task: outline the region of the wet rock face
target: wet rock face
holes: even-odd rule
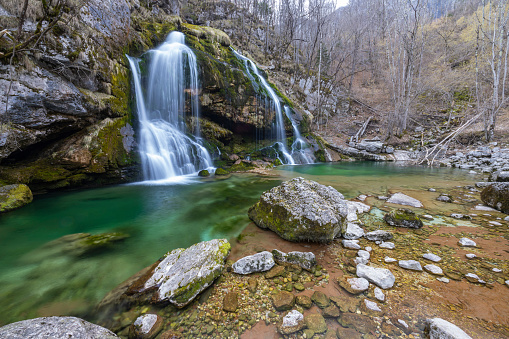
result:
[[[483,189],[481,193],[481,198],[483,202],[487,205],[496,209],[504,213],[509,214],[509,182],[503,182],[499,183],[494,183],[490,185]]]
[[[71,337],[75,339],[109,339],[120,338],[112,332],[105,328],[88,322],[82,319],[73,317],[42,317],[13,323],[0,328],[0,338],[21,339],[58,338],[66,338]]]
[[[32,193],[28,186],[21,184],[14,184],[0,187],[0,213],[7,212],[21,207],[33,201]]]
[[[299,241],[330,242],[346,228],[346,218],[348,211],[343,195],[333,188],[299,177],[286,182],[268,191],[263,193],[259,201],[249,209],[249,217],[261,228],[268,228],[275,232],[284,239],[297,242]]]
[[[419,228],[423,227],[423,224],[419,217],[412,211],[408,209],[398,209],[389,213],[385,214],[384,219],[389,225],[393,226],[411,228]]]

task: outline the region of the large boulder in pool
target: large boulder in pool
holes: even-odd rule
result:
[[[33,201],[32,193],[28,186],[21,184],[14,184],[0,187],[0,213],[7,212],[21,207]]]
[[[487,205],[503,212],[504,213],[509,214],[509,182],[501,182],[497,183],[494,183],[484,188],[481,194],[481,200]]]
[[[296,242],[303,241],[322,242],[330,242],[338,235],[346,230],[347,222],[348,206],[342,194],[330,186],[325,186],[313,181],[299,177],[288,181],[262,194],[259,201],[249,209],[249,217],[261,228],[267,228],[275,232],[284,239]]]
[[[216,239],[195,244],[186,249],[179,248],[167,253],[157,265],[147,274],[134,283],[127,292],[129,294],[151,294],[150,300],[157,303],[164,302],[169,302],[179,307],[183,307],[190,303],[197,295],[213,283],[216,278],[221,274],[224,268],[226,258],[230,251],[231,246],[226,239]]]
[[[0,328],[0,338],[21,339],[59,338],[88,339],[115,339],[119,337],[109,330],[100,326],[88,322],[82,319],[74,317],[55,317],[44,317],[21,321],[6,325]]]

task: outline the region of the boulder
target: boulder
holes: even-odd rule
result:
[[[167,253],[159,264],[155,267],[151,273],[146,275],[136,282],[129,292],[130,294],[147,292],[155,290],[155,295],[151,298],[155,302],[169,302],[179,307],[183,307],[190,303],[197,295],[213,283],[213,282],[222,272],[224,268],[224,262],[231,248],[227,240],[223,239],[216,239],[199,243],[185,249],[176,249]],[[140,289],[135,288],[141,285]]]
[[[450,195],[446,194],[442,194],[435,200],[448,203],[452,203],[453,201],[452,197]]]
[[[145,314],[138,317],[133,324],[129,329],[129,338],[150,339],[154,338],[162,329],[163,323],[163,319],[156,314]]]
[[[412,260],[400,260],[398,263],[400,267],[404,268],[405,269],[417,271],[422,271],[422,267],[420,263],[418,261]]]
[[[286,254],[276,249],[272,250],[272,254],[276,262],[281,263],[288,263],[297,265],[301,267],[306,270],[310,271],[316,264],[316,259],[315,255],[311,252],[305,252],[293,251]]]
[[[389,203],[397,204],[401,205],[405,205],[419,208],[424,206],[422,204],[419,200],[406,195],[400,192],[394,194],[386,201]]]
[[[481,200],[487,205],[500,211],[504,213],[509,214],[509,182],[503,182],[501,183],[494,183],[490,185],[483,189],[481,193]]]
[[[286,314],[283,318],[281,323],[278,327],[279,332],[286,335],[294,333],[301,330],[305,327],[304,317],[303,314],[295,310],[292,310]]]
[[[239,274],[249,274],[258,272],[262,272],[270,270],[275,264],[273,256],[269,251],[264,251],[259,253],[242,258],[235,262],[232,266],[233,272]]]
[[[461,329],[455,325],[443,319],[439,318],[435,318],[431,319],[426,319],[426,328],[429,334],[429,339],[470,339],[472,338],[468,335]]]
[[[393,237],[392,233],[382,230],[376,230],[378,231],[374,231],[366,233],[364,237],[369,240],[372,241],[384,241],[391,240]]]
[[[88,322],[82,319],[74,317],[45,317],[26,320],[9,324],[0,328],[0,338],[19,339],[61,338],[86,339],[110,339],[119,338],[117,335],[105,328]]]
[[[326,186],[298,177],[283,183],[279,186],[263,193],[258,202],[249,209],[249,217],[261,228],[268,228],[275,232],[284,239],[291,241],[331,242],[336,236],[346,229],[346,220],[348,209],[343,195],[330,186]]]
[[[419,217],[412,211],[408,209],[398,209],[392,212],[385,214],[384,219],[389,225],[393,226],[411,228],[419,228],[423,227],[423,224]]]
[[[13,184],[13,185],[0,186],[0,213],[11,211],[21,207],[33,201],[32,193],[28,186],[21,184]]]
[[[387,269],[381,268],[376,268],[361,264],[356,266],[356,273],[358,277],[367,279],[367,280],[383,289],[392,288],[395,282],[395,278],[391,271]]]
[[[381,141],[375,140],[363,140],[354,147],[360,150],[364,150],[371,153],[381,153],[384,145]]]

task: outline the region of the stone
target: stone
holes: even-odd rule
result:
[[[358,277],[367,279],[367,280],[383,289],[388,289],[393,287],[395,280],[394,276],[390,270],[382,268],[377,268],[360,264],[362,265],[357,265],[356,272]]]
[[[255,293],[258,287],[258,282],[256,278],[252,277],[251,276],[248,280],[248,284],[247,288],[251,293]]]
[[[460,246],[467,247],[475,247],[477,246],[475,242],[473,240],[466,238],[461,238],[458,243]]]
[[[361,249],[360,245],[358,240],[342,240],[342,244],[344,248],[351,249],[356,249],[354,250]]]
[[[339,234],[346,229],[346,218],[349,210],[343,195],[330,186],[325,186],[315,182],[298,177],[285,182],[278,186],[262,194],[259,201],[249,209],[249,216],[259,228],[268,228],[275,232],[284,239],[291,241],[331,242]]]
[[[377,326],[376,324],[370,317],[358,314],[350,313],[346,313],[341,316],[338,321],[341,326],[346,327],[353,328],[360,332],[364,334],[371,333],[369,332],[375,333]]]
[[[315,291],[311,297],[311,299],[319,308],[323,309],[329,306],[330,304],[330,299],[324,293],[319,291]]]
[[[357,253],[357,257],[358,257],[368,260],[370,259],[370,252],[369,252],[365,250],[359,250]]]
[[[74,339],[117,339],[119,337],[109,330],[100,326],[88,322],[82,319],[74,317],[45,317],[26,320],[13,323],[0,327],[0,338],[19,339],[58,338],[71,337]]]
[[[145,314],[138,317],[133,324],[129,329],[129,338],[151,339],[155,337],[163,328],[163,319],[156,314]]]
[[[506,280],[505,283],[509,288],[509,280]]]
[[[223,300],[223,310],[227,312],[236,312],[236,311],[238,307],[238,294],[235,292],[230,292],[225,295],[225,296]]]
[[[226,239],[216,239],[195,244],[186,249],[176,249],[166,254],[163,259],[148,277],[140,292],[155,289],[156,293],[153,299],[158,302],[170,302],[178,307],[182,307],[188,304],[202,291],[212,284],[215,279],[221,274],[224,268],[224,262],[230,251],[231,247]]]
[[[325,333],[327,330],[327,326],[324,317],[320,314],[314,313],[316,314],[310,314],[306,316],[304,318],[307,328],[311,330],[315,333]]]
[[[274,308],[278,311],[284,311],[292,309],[295,303],[295,296],[291,293],[286,291],[282,291],[273,295],[272,298]]]
[[[440,277],[438,278],[437,279],[437,280],[442,282],[445,283],[449,283],[450,281],[448,278],[444,277]]]
[[[214,176],[224,176],[229,175],[229,172],[224,169],[219,167],[219,168],[216,169],[214,174],[216,175]]]
[[[341,326],[337,328],[336,334],[339,339],[361,339],[363,338],[362,334],[356,331],[355,329],[351,328],[345,328]]]
[[[363,213],[370,212],[368,211],[372,208],[370,206],[361,202],[347,200],[346,202],[348,210],[347,219],[347,221],[352,222],[357,221],[358,219],[358,214]]]
[[[13,184],[13,185],[0,186],[0,213],[8,212],[19,208],[28,204],[33,201],[33,196],[31,191],[27,185],[21,184]]]
[[[383,242],[378,246],[381,248],[389,249],[393,249],[395,248],[395,244],[391,242]]]
[[[407,205],[409,206],[418,208],[423,207],[422,203],[418,200],[404,194],[400,192],[394,194],[386,201],[389,203],[397,204],[402,205]]]
[[[323,309],[323,316],[327,318],[336,318],[340,316],[340,311],[338,307],[332,304],[327,307]]]
[[[285,268],[284,266],[276,265],[265,274],[265,278],[270,279],[277,277],[282,276],[285,274]]]
[[[369,282],[367,279],[363,278],[338,278],[338,284],[342,287],[348,292],[355,295],[358,294],[362,293],[369,289]]]
[[[198,172],[198,176],[201,177],[209,177],[210,175],[209,171],[207,170],[202,170]]]
[[[339,296],[332,296],[330,297],[331,301],[335,303],[340,310],[341,312],[346,313],[344,312],[349,312],[353,313],[356,312],[357,308],[360,303],[360,299],[354,297],[341,295]]]
[[[356,144],[355,147],[356,148],[360,150],[364,150],[370,153],[381,153],[384,145],[381,141],[375,140],[362,140],[362,141]]]
[[[240,274],[244,275],[259,272],[264,272],[269,270],[274,267],[275,263],[272,253],[264,251],[259,253],[241,258],[232,265],[232,269],[234,273]]]
[[[477,255],[472,253],[469,253],[465,255],[468,259],[473,259],[477,257]]]
[[[418,271],[422,271],[422,268],[420,263],[414,260],[400,260],[398,263],[400,267],[401,267],[405,269]]]
[[[415,228],[419,228],[423,227],[423,224],[419,217],[412,211],[408,209],[398,209],[392,212],[385,214],[384,219],[389,225],[398,227]]]
[[[281,323],[278,327],[279,332],[286,335],[294,333],[303,329],[305,325],[304,318],[303,314],[296,310],[292,310],[286,314],[283,318]]]
[[[482,281],[479,277],[479,276],[473,273],[469,273],[465,274],[465,278],[469,281],[472,282],[482,282]]]
[[[364,299],[364,304],[367,310],[378,312],[382,312],[382,311],[376,302],[371,301],[367,299]]]
[[[384,260],[386,263],[392,263],[397,262],[397,259],[396,259],[386,256]]]
[[[302,295],[300,295],[296,297],[296,304],[301,306],[306,309],[309,309],[312,305],[312,301],[310,297]]]
[[[374,294],[375,298],[381,302],[384,302],[385,300],[385,295],[382,290],[378,287],[375,287],[374,290]]]
[[[481,205],[477,205],[473,208],[476,210],[481,211],[498,211],[495,209],[487,206]]]
[[[434,262],[440,262],[441,260],[441,258],[439,256],[432,253],[425,253],[424,255],[423,253],[423,258]]]
[[[275,261],[279,263],[288,263],[297,265],[301,267],[306,270],[311,271],[316,264],[316,259],[315,255],[311,252],[303,252],[293,251],[286,254],[276,249],[275,248],[272,252]]]
[[[452,203],[453,201],[453,200],[451,196],[446,194],[443,194],[438,197],[437,198],[436,200],[441,202]]]
[[[424,266],[424,269],[428,272],[435,275],[443,276],[443,272],[441,268],[437,266],[432,264],[429,264]]]
[[[382,230],[377,230],[375,231],[374,231],[366,233],[364,237],[369,240],[372,241],[387,241],[392,239],[393,237],[392,233]]]
[[[490,185],[483,189],[481,193],[481,200],[488,206],[496,209],[504,213],[509,214],[509,182],[502,182],[500,183],[494,183]]]
[[[346,229],[343,234],[343,238],[351,240],[355,240],[360,238],[364,235],[364,231],[358,224],[350,222],[348,222],[347,225]]]
[[[435,318],[431,319],[426,319],[426,327],[429,334],[429,339],[470,339],[472,338],[468,335],[461,329],[455,325],[443,319],[439,318]]]
[[[433,188],[429,188],[428,191],[431,192],[436,192],[436,189]]]
[[[428,220],[432,220],[434,219],[433,216],[426,214],[424,215],[422,215],[421,218],[424,219]]]

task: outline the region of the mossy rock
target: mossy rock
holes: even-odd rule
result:
[[[393,226],[411,228],[419,228],[423,227],[423,224],[419,217],[412,211],[408,209],[398,209],[389,213],[385,214],[384,219],[389,225]]]
[[[210,175],[209,171],[207,170],[202,170],[198,172],[198,176],[203,177],[209,177]]]
[[[219,168],[216,169],[215,174],[217,176],[225,176],[229,174],[229,172],[224,169],[219,167]]]
[[[509,182],[500,182],[498,183],[494,183],[490,185],[483,189],[481,193],[481,200],[487,205],[500,211],[504,213],[509,214]]]
[[[0,213],[11,211],[21,207],[33,201],[32,193],[29,187],[23,184],[14,184],[0,187]]]

